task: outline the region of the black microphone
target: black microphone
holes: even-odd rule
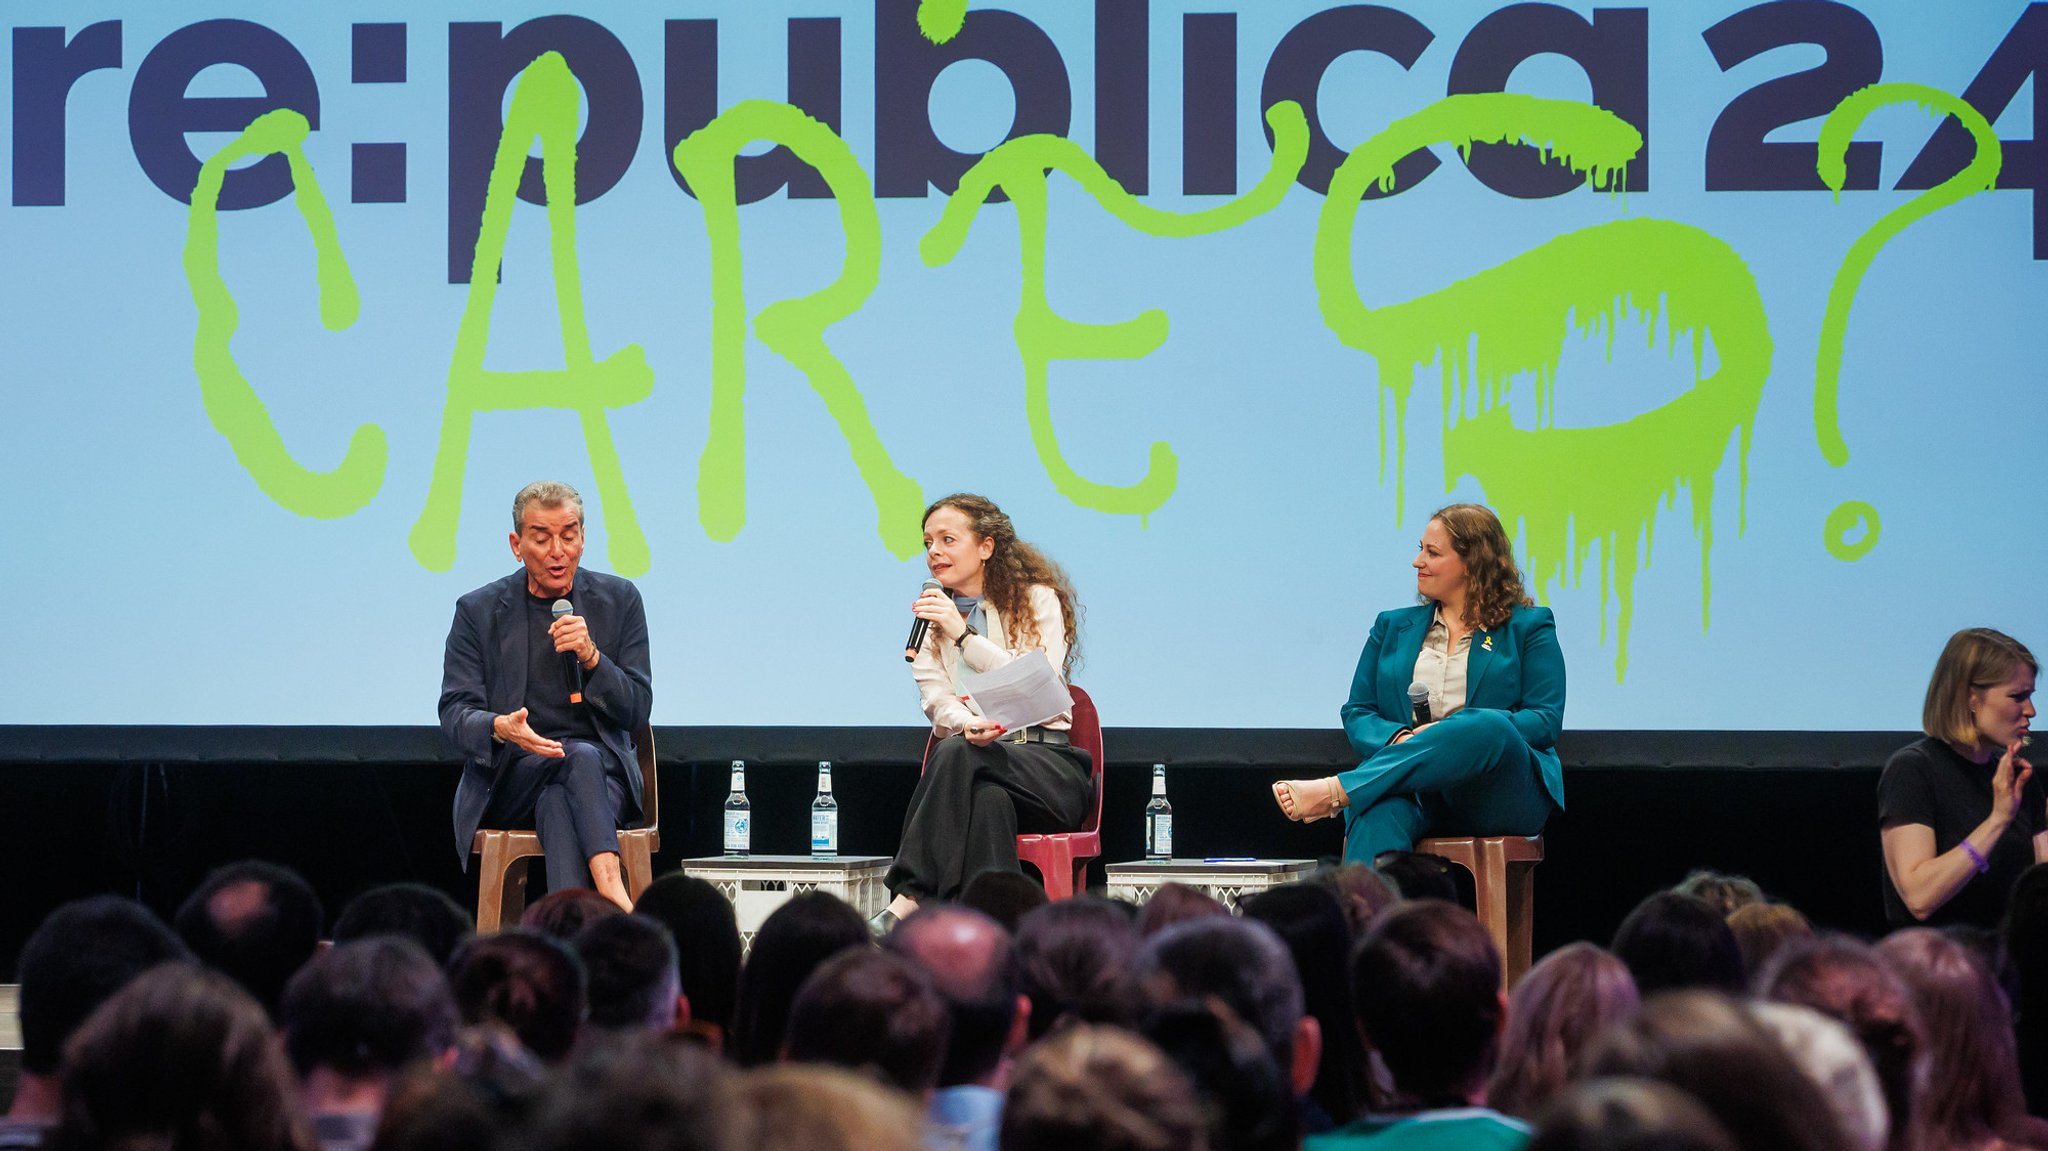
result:
[[[1419,727],[1431,722],[1431,713],[1428,688],[1420,681],[1411,683],[1406,691],[1411,705],[1411,726]]]
[[[569,701],[572,705],[583,703],[583,669],[578,656],[573,652],[563,652],[562,655],[567,659],[571,685]],[[551,607],[551,616],[556,620],[573,613],[573,607],[569,600],[562,598],[554,601]]]
[[[906,643],[904,657],[906,662],[914,662],[917,650],[922,646],[928,633],[929,621],[921,617],[916,617]],[[941,582],[934,578],[925,580],[920,591],[943,590]]]

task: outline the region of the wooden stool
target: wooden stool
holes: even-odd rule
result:
[[[1544,857],[1544,840],[1539,836],[1422,838],[1415,846],[1415,852],[1436,855],[1466,869],[1474,878],[1476,914],[1493,938],[1503,958],[1503,987],[1512,986],[1531,965],[1534,891],[1533,870]]]

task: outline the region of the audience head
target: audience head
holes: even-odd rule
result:
[[[1898,1151],[1909,1151],[1916,1146],[1917,1096],[1924,1066],[1922,1028],[1912,994],[1902,979],[1870,946],[1844,936],[1825,936],[1791,942],[1758,974],[1754,990],[1762,999],[1805,1006],[1841,1022],[1861,1044],[1883,1092],[1891,1132],[1890,1145]]]
[[[1257,1032],[1299,1096],[1312,1084],[1320,1056],[1320,1030],[1311,1018],[1305,1017],[1301,984],[1292,958],[1278,936],[1264,923],[1225,916],[1183,922],[1147,939],[1139,955],[1134,974],[1146,1003],[1156,1008],[1185,1000],[1203,1001],[1213,997],[1228,1007]]]
[[[1794,941],[1812,938],[1815,930],[1805,916],[1790,905],[1764,902],[1746,905],[1728,915],[1726,921],[1735,940],[1746,971],[1752,978],[1766,967],[1775,954]]]
[[[597,917],[580,930],[571,943],[585,970],[589,1023],[594,1027],[611,1030],[671,1030],[688,1023],[689,1010],[679,978],[676,946],[667,928],[649,917],[623,914]]]
[[[105,895],[65,904],[46,917],[23,947],[18,963],[18,1011],[22,1045],[22,1071],[47,1078],[57,1074],[64,1044],[97,1007],[141,973],[164,962],[190,958],[187,948],[160,920],[138,903],[117,896]]]
[[[318,948],[323,927],[323,908],[313,889],[295,872],[272,863],[252,860],[225,865],[212,871],[175,914],[174,929],[201,962],[228,975],[246,989],[274,1016],[286,982]]]
[[[1801,1070],[1775,1038],[1732,998],[1714,991],[1695,990],[1666,993],[1647,998],[1637,1013],[1600,1034],[1574,1070],[1580,1080],[1612,1076],[1633,1076],[1661,1080],[1695,1096],[1741,1147],[1794,1151],[1853,1151],[1853,1146],[1836,1122],[1820,1089]]]
[[[544,1080],[544,1068],[507,1028],[495,1023],[465,1029],[458,1034],[452,1060],[447,1064],[419,1064],[401,1075],[389,1090],[379,1124],[373,1151],[499,1151],[510,1143],[512,1132],[524,1129]]]
[[[102,1151],[109,1148],[150,1148],[156,1151],[311,1151],[312,1141],[299,1107],[296,1081],[263,1007],[225,974],[171,962],[145,971],[103,1003],[71,1037],[60,1076],[61,1120],[48,1145],[66,1151]]]
[[[2048,864],[2037,864],[2027,869],[2014,884],[2003,925],[2002,938],[2008,964],[2017,977],[2017,1004],[2021,1017],[2040,1016],[2030,1022],[2037,1025],[2048,1021]]]
[[[1000,1137],[1001,1151],[1207,1151],[1207,1122],[1189,1079],[1151,1043],[1120,1029],[1080,1024],[1029,1048],[1018,1063],[1002,1119]]]
[[[1506,1027],[1500,1046],[1498,1064],[1488,1086],[1488,1104],[1499,1111],[1532,1120],[1568,1082],[1572,1063],[1601,1031],[1636,1012],[1640,997],[1627,967],[1616,957],[1593,944],[1579,941],[1553,952],[1528,970],[1510,993]]]
[[[868,947],[872,942],[866,922],[849,904],[827,892],[809,891],[793,896],[769,915],[755,936],[749,957],[741,974],[733,1032],[726,1052],[742,1067],[775,1062],[784,1040],[790,1008],[800,986],[821,963],[843,949]]]
[[[340,943],[377,936],[392,935],[407,937],[420,944],[437,964],[445,968],[454,951],[474,932],[472,915],[442,890],[417,883],[398,883],[373,888],[356,896],[345,905],[332,930],[333,942]]]
[[[1048,903],[1048,897],[1042,885],[1022,873],[990,869],[977,875],[967,884],[960,897],[960,905],[984,913],[1014,935],[1024,915]]]
[[[923,1151],[924,1115],[908,1099],[866,1077],[839,1068],[815,1065],[788,1064],[759,1067],[731,1077],[718,1094],[719,1121],[725,1132],[720,1151]]]
[[[1360,1031],[1390,1073],[1396,1093],[1412,1104],[1432,1108],[1468,1105],[1477,1098],[1492,1068],[1504,1019],[1501,961],[1489,933],[1469,911],[1439,900],[1407,901],[1379,917],[1350,961],[1352,989]]]
[[[1991,971],[1974,951],[1933,929],[1917,928],[1893,933],[1877,945],[1878,954],[1897,971],[1913,996],[1927,1043],[1928,1067],[1921,1111],[1923,1130],[1932,1146],[1961,1146],[2008,1135],[2024,1111],[2014,1039],[2007,1004]]]
[[[922,907],[884,938],[883,949],[902,956],[923,970],[948,1007],[951,1024],[938,1087],[985,1083],[1000,1067],[1004,1056],[1024,1040],[1021,983],[1011,936],[991,918],[966,908],[933,904]]]
[[[1864,1151],[1880,1151],[1887,1146],[1890,1119],[1879,1081],[1861,1045],[1841,1023],[1812,1009],[1787,1003],[1761,1002],[1748,1004],[1748,1011],[1772,1034],[1805,1075],[1820,1089],[1837,1123],[1853,1145]]]
[[[510,1030],[531,1053],[546,1063],[559,1062],[570,1053],[586,1011],[585,973],[578,958],[561,942],[535,932],[518,929],[474,938],[458,950],[451,963],[450,980],[464,1021],[472,1025],[495,1021]]]
[[[725,1071],[718,1057],[695,1044],[671,1042],[652,1032],[619,1032],[596,1036],[546,1082],[517,1142],[519,1151],[724,1151],[722,1118],[715,1097]]]
[[[1144,1021],[1141,1032],[1190,1077],[1207,1123],[1209,1146],[1216,1151],[1294,1151],[1299,1145],[1300,1111],[1291,1086],[1259,1035],[1218,1000],[1203,1002],[1184,1001],[1152,1011]]]
[[[1375,861],[1375,869],[1385,882],[1390,883],[1398,898],[1408,900],[1435,899],[1451,903],[1458,903],[1458,888],[1449,862],[1438,855],[1414,852],[1390,852],[1381,854]]]
[[[1354,940],[1361,937],[1378,914],[1394,904],[1400,896],[1380,873],[1360,863],[1349,862],[1333,867],[1327,867],[1317,871],[1316,878],[1336,895],[1343,910],[1351,936]]]
[[[1171,926],[1196,919],[1230,916],[1229,909],[1207,893],[1183,884],[1168,882],[1160,885],[1140,909],[1137,922],[1141,936],[1150,937]]]
[[[460,1016],[446,977],[425,950],[407,938],[388,936],[339,944],[316,956],[287,983],[279,1019],[288,1055],[301,1077],[321,1068],[353,1080],[388,1076],[415,1062],[440,1055],[452,1047]]]
[[[1065,1022],[1124,1024],[1136,1018],[1132,977],[1141,938],[1125,905],[1098,898],[1081,896],[1048,904],[1022,917],[1014,944],[1023,992],[1030,1001],[1029,1037],[1036,1040]]]
[[[1693,988],[1740,992],[1746,982],[1740,952],[1724,917],[1702,899],[1673,892],[1658,892],[1639,903],[1623,921],[1612,940],[1611,949],[1627,966],[1644,997],[1660,991]]]
[[[1975,704],[1986,692],[2013,679],[2018,674],[2038,675],[2040,665],[2030,651],[2015,638],[1990,628],[1970,628],[1956,632],[1946,643],[1931,677],[1923,705],[1923,731],[1930,736],[1964,748],[1975,748],[1985,739],[1975,720]]]
[[[578,887],[550,892],[527,908],[521,918],[520,927],[566,943],[572,940],[588,924],[598,919],[626,914],[615,902],[592,889]]]
[[[1542,1115],[1526,1151],[1744,1151],[1710,1113],[1691,1095],[1666,1083],[1640,1078],[1619,1077],[1598,1079],[1570,1088]]]
[[[709,881],[674,871],[652,882],[636,901],[635,914],[652,918],[669,928],[678,952],[681,991],[688,997],[694,1028],[715,1027],[720,1042],[733,1023],[743,948],[732,904]]]
[[[1243,915],[1270,925],[1288,947],[1303,987],[1305,1011],[1316,1019],[1323,1042],[1315,1082],[1310,1094],[1328,1115],[1342,1119],[1358,1114],[1367,1101],[1366,1057],[1355,1026],[1348,967],[1352,942],[1343,909],[1329,887],[1313,883],[1288,883],[1256,894],[1243,901]]]
[[[785,1053],[789,1061],[832,1064],[872,1073],[884,1082],[912,1094],[927,1094],[936,1087],[945,1056],[950,1017],[945,1003],[922,968],[899,955],[862,948],[845,950],[829,958],[806,980],[790,1008]]]
[[[1766,897],[1757,883],[1745,876],[1725,874],[1708,869],[1695,869],[1671,889],[1678,894],[1689,895],[1706,902],[1725,918],[1741,908],[1766,901]]]

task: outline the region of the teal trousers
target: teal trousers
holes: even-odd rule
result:
[[[1534,835],[1540,833],[1555,806],[1542,785],[1534,753],[1503,711],[1472,707],[1461,710],[1400,743],[1389,745],[1336,778],[1348,797],[1345,859],[1370,865],[1381,852],[1412,850],[1416,841],[1430,835]]]

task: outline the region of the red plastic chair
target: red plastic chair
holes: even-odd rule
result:
[[[1049,899],[1063,899],[1085,890],[1086,864],[1101,853],[1099,830],[1102,812],[1104,763],[1103,740],[1097,711],[1089,695],[1078,685],[1068,684],[1074,703],[1071,715],[1070,744],[1089,753],[1092,764],[1094,807],[1080,830],[1067,833],[1019,834],[1016,838],[1019,861],[1032,864],[1040,873]],[[927,761],[936,739],[929,737],[925,751]]]

